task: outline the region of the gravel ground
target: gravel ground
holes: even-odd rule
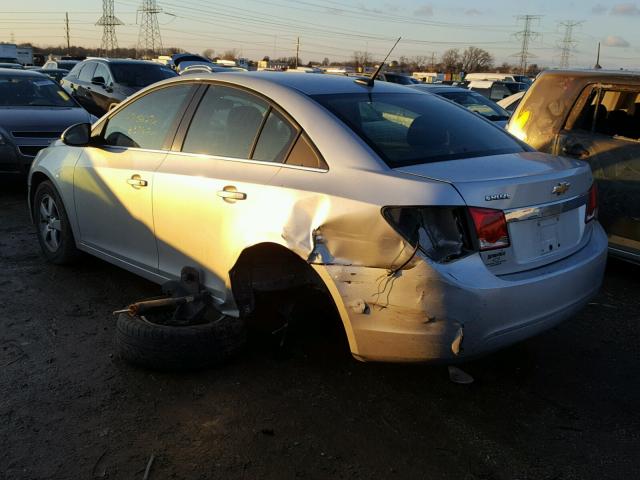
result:
[[[326,329],[298,333],[291,356],[280,359],[264,340],[253,340],[243,355],[227,365],[197,373],[167,374],[133,368],[113,356],[114,310],[133,300],[157,294],[159,287],[89,256],[79,265],[68,269],[44,264],[27,214],[24,190],[2,184],[0,202],[0,479],[142,479],[150,456],[154,456],[148,479],[333,478],[523,479],[640,479],[640,297],[640,267],[610,261],[602,293],[579,315],[547,333],[463,367],[477,379],[469,386],[450,384],[445,367],[358,363],[333,345],[341,339]]]

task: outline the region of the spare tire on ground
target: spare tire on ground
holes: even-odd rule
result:
[[[166,370],[184,370],[205,368],[227,360],[240,350],[246,341],[246,330],[242,320],[222,314],[213,307],[208,307],[197,324],[182,325],[170,324],[167,320],[171,318],[172,312],[160,311],[143,315],[132,315],[128,313],[120,313],[117,320],[115,340],[117,350],[120,357],[133,364],[151,369]]]

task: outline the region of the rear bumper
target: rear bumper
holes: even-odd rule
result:
[[[537,269],[510,275],[496,276],[489,272],[477,254],[447,265],[434,265],[421,260],[414,268],[401,271],[397,277],[391,278],[384,269],[333,265],[315,266],[331,290],[342,317],[353,354],[361,360],[392,361],[458,361],[481,355],[535,335],[559,323],[577,312],[598,292],[602,281],[607,255],[607,238],[600,224],[594,224],[589,242],[580,250],[567,258]]]

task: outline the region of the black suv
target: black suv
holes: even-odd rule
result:
[[[81,104],[89,112],[99,117],[108,111],[113,106],[139,90],[151,84],[177,75],[174,71],[163,65],[149,61],[116,59],[102,59],[92,58],[84,61],[75,66],[61,82],[61,86]]]

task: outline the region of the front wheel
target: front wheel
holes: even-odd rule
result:
[[[67,264],[76,259],[79,253],[75,245],[75,241],[63,203],[53,184],[49,181],[45,181],[38,185],[34,196],[33,211],[33,217],[36,225],[38,238],[43,254],[49,262],[56,264]]]

